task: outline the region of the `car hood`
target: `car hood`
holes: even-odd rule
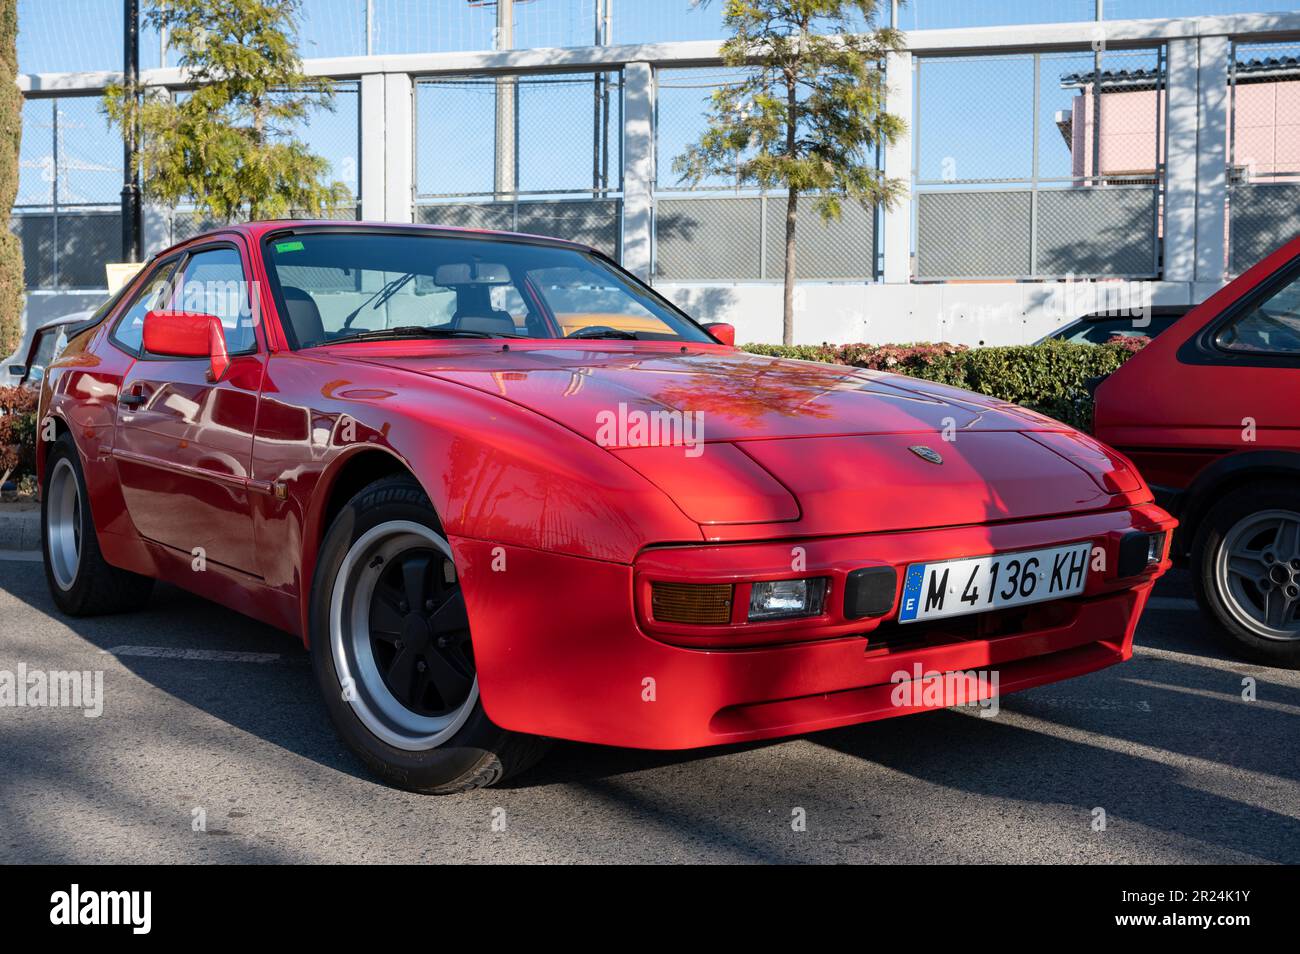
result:
[[[620,428],[613,443],[601,426],[611,413],[625,421],[636,420],[632,412],[689,413],[699,421],[705,442],[722,442],[826,435],[988,430],[1060,429],[1063,425],[1013,405],[917,379],[854,368],[723,351],[623,352],[562,348],[513,349],[508,351],[391,356],[371,360],[475,388],[543,415],[606,447],[626,446],[627,431]]]
[[[1049,418],[1005,402],[918,379],[858,369],[717,350],[644,352],[541,348],[463,354],[385,357],[383,363],[479,390],[549,418],[611,452],[663,490],[691,518],[704,526],[785,524],[788,531],[808,534],[873,532],[1029,518],[1107,507],[1115,496],[1138,488],[1141,482],[1111,451]]]

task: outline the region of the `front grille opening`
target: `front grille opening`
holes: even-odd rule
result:
[[[868,635],[867,654],[888,653],[973,641],[986,641],[1042,629],[1049,629],[1068,625],[1078,613],[1077,602],[1059,601],[917,623],[901,624],[894,620],[886,621]]]

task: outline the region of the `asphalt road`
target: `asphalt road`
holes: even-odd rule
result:
[[[1133,661],[1083,678],[1006,697],[996,718],[947,710],[776,742],[670,755],[560,743],[533,772],[500,788],[447,798],[417,797],[376,784],[334,738],[314,688],[306,654],[289,637],[172,588],[161,588],[142,614],[79,621],[61,618],[51,605],[39,563],[0,559],[0,670],[103,670],[105,707],[97,719],[70,708],[0,708],[0,862],[804,862],[1059,862],[1092,863],[1300,862],[1300,673],[1248,665],[1224,652],[1192,601],[1186,573],[1168,575],[1141,624]],[[1257,700],[1242,701],[1243,678],[1254,678]]]

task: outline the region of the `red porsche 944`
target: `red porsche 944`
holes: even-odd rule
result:
[[[1090,672],[1130,657],[1135,624],[1166,561],[1173,522],[1124,456],[1058,422],[1002,401],[907,377],[740,353],[729,325],[700,325],[598,252],[562,240],[427,227],[278,221],[220,229],[160,253],[69,342],[42,382],[40,451],[45,567],[55,602],[70,615],[138,608],[160,578],[301,637],[333,721],[345,744],[390,783],[439,794],[490,784],[534,763],[551,737],[661,750],[801,734],[952,704],[918,689],[952,673],[986,673],[977,694],[1005,693]]]

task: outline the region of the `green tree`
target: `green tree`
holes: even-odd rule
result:
[[[294,138],[294,129],[314,107],[333,108],[333,87],[327,79],[304,76],[295,45],[299,0],[154,0],[144,17],[155,30],[165,30],[193,91],[174,97],[162,90],[114,85],[105,92],[105,108],[111,120],[126,131],[140,130],[137,164],[145,197],[170,206],[188,200],[220,221],[283,217],[293,214],[323,215],[354,200],[342,182],[328,182],[329,163]]]
[[[745,78],[713,92],[708,129],[696,143],[674,161],[674,170],[683,181],[696,185],[707,177],[719,175],[743,184],[786,192],[783,342],[792,345],[796,250],[795,239],[800,195],[814,196],[816,209],[825,221],[838,219],[845,199],[890,208],[906,189],[903,181],[887,179],[876,167],[875,148],[893,142],[905,128],[904,120],[885,111],[886,85],[881,63],[888,53],[903,49],[902,34],[891,28],[874,28],[878,0],[726,0],[724,24],[731,34],[720,49],[726,66],[747,67]]]
[[[16,83],[17,69],[16,37],[17,33],[17,0],[0,0],[0,207],[12,210],[19,183],[19,153],[21,137],[22,99]],[[0,358],[12,352],[18,345],[23,304],[23,261],[21,243],[8,228],[0,229]]]

